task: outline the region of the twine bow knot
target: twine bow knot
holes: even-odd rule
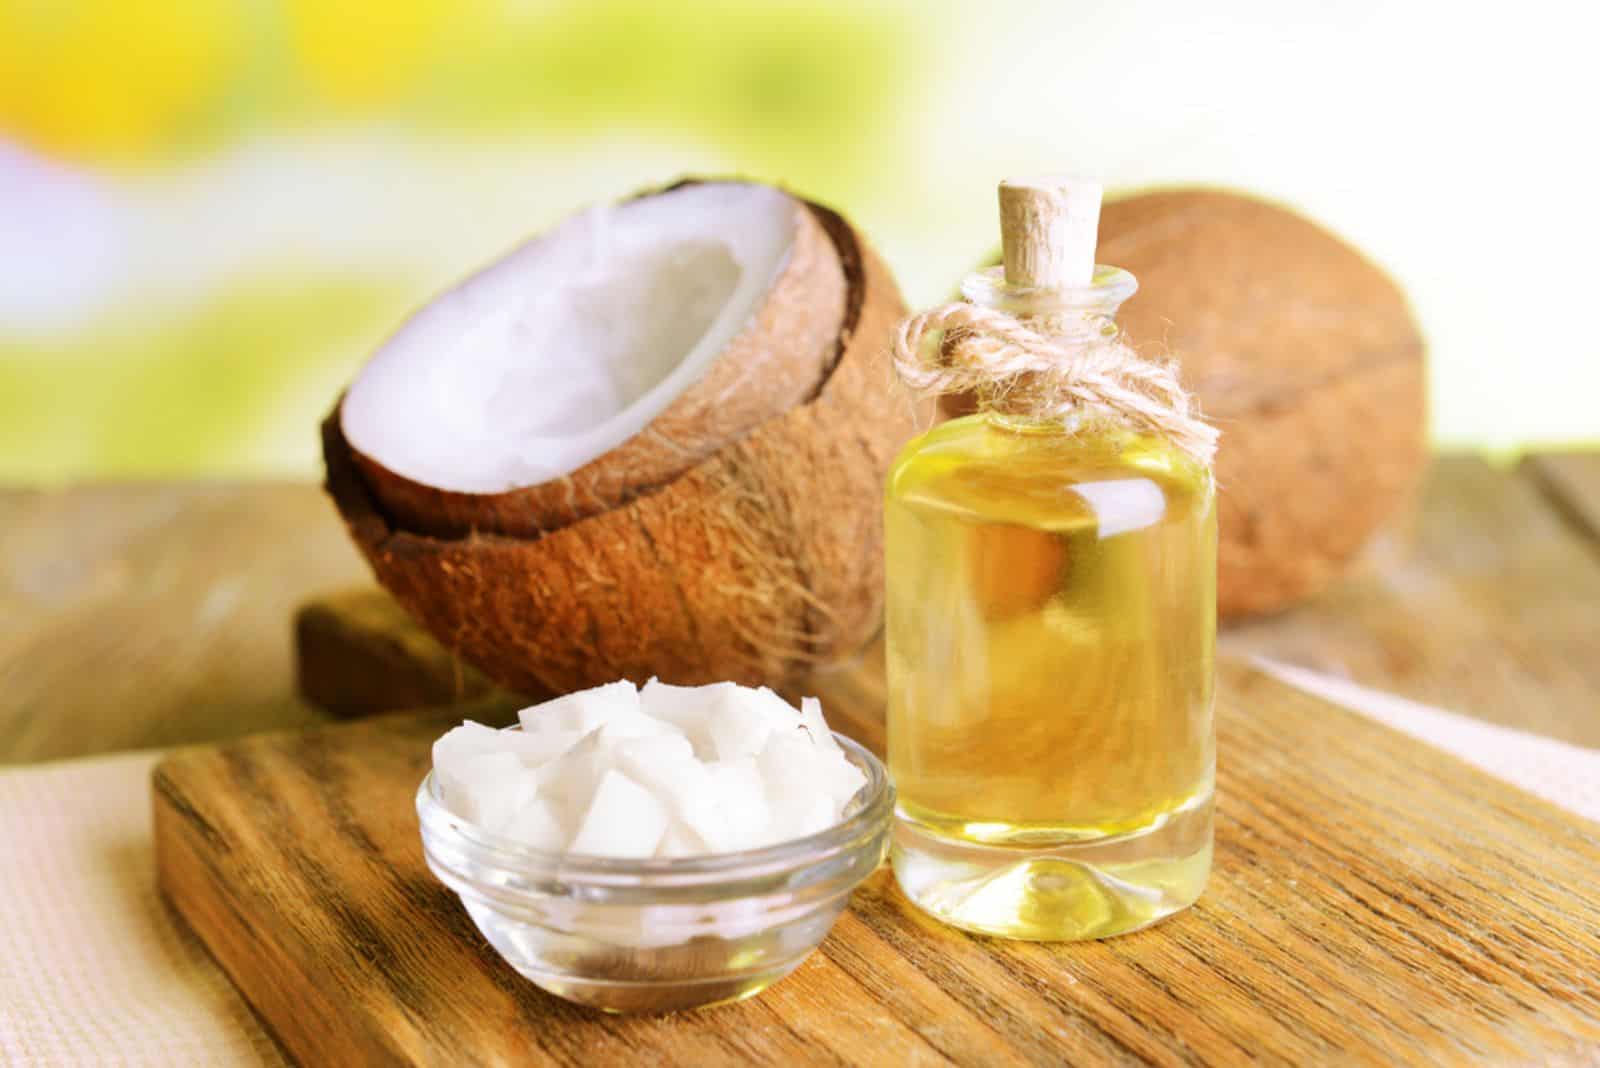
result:
[[[1068,344],[1047,335],[1007,313],[957,301],[909,318],[900,323],[892,342],[897,373],[911,388],[926,394],[974,392],[995,410],[1044,419],[1066,419],[1074,415],[1097,417],[1163,436],[1182,452],[1204,466],[1211,466],[1220,432],[1201,418],[1189,393],[1180,385],[1175,364],[1143,358],[1119,338],[1109,319],[1088,322],[1095,334],[1084,342]],[[944,344],[926,345],[932,334],[944,333]]]

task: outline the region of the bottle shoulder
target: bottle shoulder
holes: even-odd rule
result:
[[[1148,513],[1170,520],[1185,515],[1209,515],[1213,512],[1214,484],[1210,470],[1187,457],[1163,438],[1118,427],[1065,428],[1059,425],[1029,423],[978,413],[945,422],[908,442],[891,467],[886,486],[887,501],[918,511],[935,511],[980,520],[1017,523],[1037,527],[1075,526],[1109,510],[1129,514]]]

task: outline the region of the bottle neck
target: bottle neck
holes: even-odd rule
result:
[[[1138,289],[1134,275],[1120,268],[1097,265],[1090,285],[1081,287],[1036,287],[1016,285],[1005,281],[1003,268],[998,267],[969,274],[962,284],[962,294],[970,303],[1008,313],[1072,352],[1115,341],[1119,333],[1114,317],[1120,305]],[[1064,419],[1057,417],[1045,419],[1023,414],[1008,414],[980,393],[979,404],[991,422],[1017,433],[1077,434],[1081,420],[1075,413]]]
[[[1026,321],[1036,330],[1070,346],[1086,346],[1115,339],[1119,331],[1114,319],[1117,310],[1138,288],[1133,274],[1119,268],[1101,265],[1096,267],[1091,284],[1081,287],[1036,287],[1015,285],[1005,281],[1003,268],[996,267],[972,273],[962,282],[962,295],[973,304],[1005,312]]]

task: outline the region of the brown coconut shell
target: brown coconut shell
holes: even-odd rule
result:
[[[848,655],[863,645],[880,625],[883,588],[881,482],[898,448],[916,429],[923,415],[892,382],[884,339],[905,308],[888,269],[843,219],[826,208],[807,206],[829,241],[847,285],[842,312],[830,326],[831,358],[808,398],[713,451],[672,481],[648,487],[616,506],[531,537],[479,532],[444,538],[413,529],[384,511],[342,433],[337,411],[323,424],[328,490],[381,583],[435,636],[499,683],[523,692],[565,692],[623,677],[693,684],[729,679],[749,684],[781,682],[801,669]]]
[[[1184,188],[1128,197],[1105,205],[1100,224],[1099,261],[1129,269],[1139,280],[1139,293],[1118,314],[1129,339],[1144,352],[1169,352],[1180,361],[1185,382],[1198,393],[1203,412],[1224,431],[1216,465],[1219,487],[1219,613],[1226,618],[1273,612],[1324,589],[1414,489],[1426,460],[1424,342],[1403,293],[1386,274],[1339,238],[1286,208],[1236,193]]]
[[[530,537],[606,511],[682,475],[725,443],[802,401],[814,391],[833,357],[846,298],[846,281],[832,242],[813,213],[796,201],[791,255],[758,311],[715,360],[703,378],[682,393],[643,432],[563,478],[492,495],[436,489],[404,477],[359,451],[351,452],[383,511],[406,530],[452,537],[475,531]]]

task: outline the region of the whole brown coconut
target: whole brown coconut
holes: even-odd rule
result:
[[[1283,207],[1229,192],[1187,188],[1133,196],[1104,205],[1097,259],[1130,270],[1139,280],[1139,293],[1118,316],[1129,337],[1143,352],[1169,352],[1180,360],[1185,382],[1200,395],[1202,411],[1224,431],[1217,463],[1219,490],[1219,611],[1225,618],[1272,612],[1322,590],[1414,488],[1426,460],[1423,341],[1402,293],[1384,273],[1335,236]]]
[[[792,257],[811,260],[796,280],[793,262],[776,289],[795,288],[760,314],[786,317],[788,336],[826,339],[802,389],[785,396],[780,412],[735,429],[716,427],[709,447],[675,470],[609,484],[566,513],[532,487],[532,510],[433,497],[392,481],[350,448],[337,409],[323,424],[328,490],[381,583],[440,640],[497,682],[524,693],[562,693],[623,677],[693,684],[729,679],[749,684],[780,682],[800,669],[848,655],[864,645],[880,623],[883,574],[880,495],[883,476],[900,444],[916,430],[920,414],[893,386],[882,341],[905,309],[889,271],[848,223],[824,207],[804,205],[821,243],[797,238]],[[729,346],[718,371],[737,381],[741,355]],[[395,499],[424,515],[403,518],[386,504]]]

